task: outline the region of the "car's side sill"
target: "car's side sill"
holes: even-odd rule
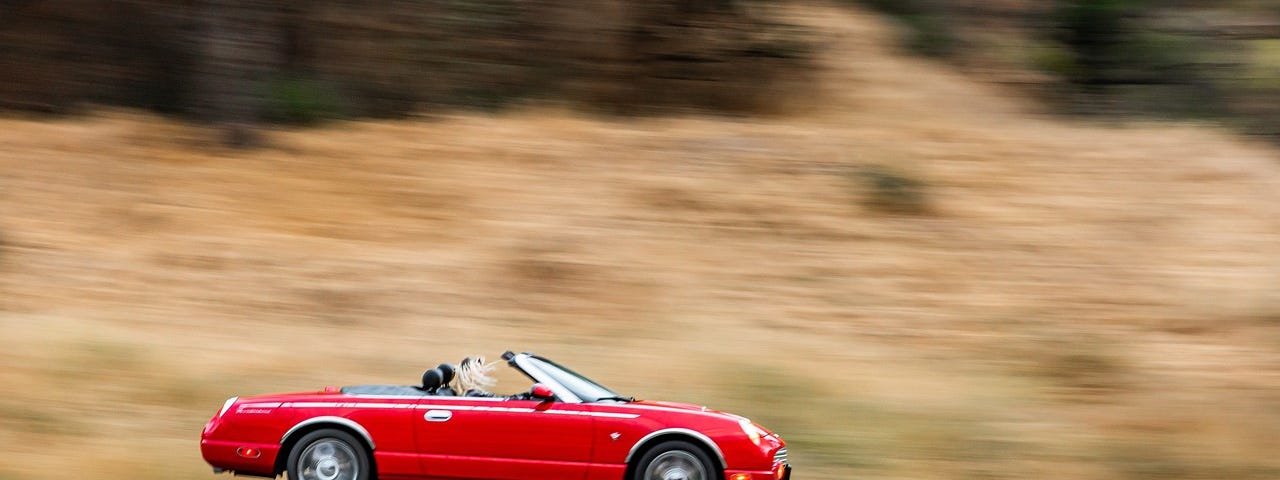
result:
[[[268,476],[263,475],[248,473],[243,473],[229,470],[222,468],[216,467],[212,467],[213,474],[218,474],[229,473],[234,476],[239,477],[269,478],[275,478]]]

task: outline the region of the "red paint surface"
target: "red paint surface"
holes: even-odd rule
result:
[[[724,457],[724,479],[735,473],[750,473],[754,480],[773,480],[778,470],[772,456],[784,443],[775,435],[765,435],[758,446],[739,427],[739,417],[691,405],[657,402],[583,404],[529,400],[499,400],[458,397],[382,397],[346,395],[333,391],[240,398],[226,413],[211,420],[202,433],[201,450],[206,461],[213,466],[242,473],[273,476],[278,455],[287,455],[282,446],[285,434],[299,424],[325,416],[352,421],[371,436],[376,467],[381,478],[461,479],[541,479],[622,480],[627,458],[639,441],[656,432],[671,430],[674,436],[696,431],[695,437],[712,441]],[[236,455],[236,448],[251,447],[263,452],[259,458],[249,459]],[[447,421],[427,421],[430,411],[447,411],[452,414]],[[327,428],[347,428],[337,423],[321,423]]]

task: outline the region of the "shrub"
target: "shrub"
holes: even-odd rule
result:
[[[912,52],[925,56],[943,58],[951,56],[956,52],[959,40],[951,25],[944,16],[936,14],[918,14],[903,17],[903,21],[907,28],[906,37],[904,43]]]
[[[1105,83],[1112,69],[1122,64],[1119,52],[1124,46],[1132,30],[1128,20],[1140,0],[1069,0],[1062,3],[1054,15],[1058,40],[1071,49],[1074,57],[1074,64],[1078,66],[1074,80],[1078,83],[1092,84]]]
[[[0,63],[25,66],[0,78],[6,86],[0,104],[50,112],[70,111],[80,103],[122,104],[190,115],[215,122],[248,123],[261,119],[303,125],[338,116],[401,117],[423,107],[496,109],[530,97],[552,97],[600,107],[626,103],[663,110],[689,107],[706,110],[763,111],[782,101],[791,81],[809,71],[810,47],[787,26],[777,26],[781,6],[757,0],[666,0],[633,4],[619,0],[591,0],[584,2],[525,2],[513,0],[426,0],[418,2],[379,2],[371,0],[299,2],[227,2],[206,9],[187,2],[83,0],[68,8],[23,1],[0,25],[0,44],[16,48],[0,49]]]
[[[270,80],[266,85],[264,116],[269,121],[294,124],[312,124],[340,116],[340,94],[333,86],[318,79],[300,75],[284,75]]]
[[[1031,58],[1031,62],[1036,69],[1062,78],[1071,78],[1077,74],[1074,55],[1067,47],[1057,43],[1047,43],[1042,45],[1036,45]]]
[[[1035,60],[1037,67],[1062,79],[1069,88],[1068,105],[1089,107],[1084,110],[1093,113],[1128,113],[1217,118],[1229,114],[1230,99],[1237,89],[1229,82],[1244,75],[1230,53],[1239,46],[1211,35],[1195,35],[1163,29],[1151,21],[1163,14],[1177,14],[1173,9],[1160,10],[1162,3],[1143,0],[1066,0],[1049,15],[1052,48],[1044,48]],[[1094,102],[1088,96],[1105,96],[1106,102]],[[1100,104],[1108,107],[1099,112]]]
[[[956,33],[942,2],[926,0],[857,0],[862,4],[897,18],[903,27],[902,44],[914,53],[925,56],[942,58],[951,56],[956,53],[960,38]]]
[[[924,182],[883,166],[873,166],[863,167],[855,173],[854,177],[866,192],[863,198],[863,203],[870,208],[887,213],[904,214],[921,214],[928,210]]]
[[[857,0],[858,2],[882,12],[897,16],[917,15],[927,10],[928,3],[920,0]]]

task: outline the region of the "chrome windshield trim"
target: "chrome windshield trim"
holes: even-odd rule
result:
[[[533,365],[528,362],[529,354],[525,353],[519,353],[514,356],[512,360],[515,367],[538,383],[542,383],[548,387],[555,393],[557,398],[566,403],[582,403],[582,400],[578,397],[570,390],[563,385],[555,381],[552,376]]]

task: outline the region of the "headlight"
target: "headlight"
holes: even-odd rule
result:
[[[750,420],[746,419],[739,420],[739,425],[742,430],[755,445],[760,445],[761,441],[761,432]]]

